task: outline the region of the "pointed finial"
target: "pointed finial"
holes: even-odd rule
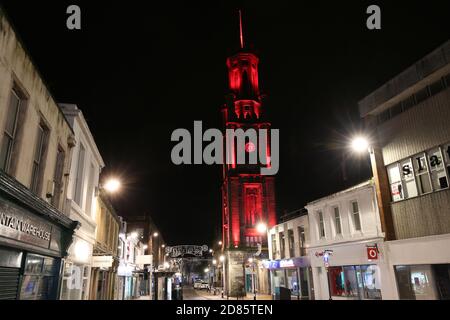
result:
[[[243,31],[242,14],[241,10],[239,10],[239,14],[240,30],[240,39],[241,49],[245,48],[244,47],[244,42]]]

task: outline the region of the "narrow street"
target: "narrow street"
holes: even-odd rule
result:
[[[187,286],[183,288],[183,299],[186,300],[227,300],[226,295],[223,299],[221,295],[221,294],[214,295],[214,294],[209,291],[205,290],[196,290],[192,288],[194,287],[188,286]],[[272,300],[272,297],[269,295],[257,295],[257,300]],[[244,298],[238,299],[241,300],[253,300],[253,296],[249,294]],[[238,300],[235,298],[231,298],[228,300]]]

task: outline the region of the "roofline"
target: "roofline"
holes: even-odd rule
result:
[[[425,80],[450,64],[450,39],[441,44],[441,45],[388,81],[359,101],[358,104],[359,112],[362,119],[369,115],[394,98],[400,95],[411,88]]]
[[[316,204],[321,201],[334,198],[340,195],[345,195],[343,194],[349,193],[358,189],[359,189],[370,186],[372,187],[374,184],[372,179],[371,179],[358,184],[351,187],[323,197],[312,201],[308,203],[306,207]]]
[[[78,106],[77,104],[65,103],[59,103],[58,106],[60,107],[63,114],[66,119],[66,116],[72,112],[76,113],[75,118],[79,120],[81,129],[87,137],[87,139],[92,148],[95,155],[100,164],[101,168],[105,168],[105,164],[100,152],[97,146],[94,138],[87,122],[82,111]],[[63,111],[64,106],[73,106],[77,109],[71,110],[67,110],[67,112]]]

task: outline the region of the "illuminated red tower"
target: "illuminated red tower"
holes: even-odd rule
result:
[[[274,181],[274,177],[261,175],[260,171],[262,164],[237,164],[237,147],[230,146],[231,150],[227,150],[231,156],[229,163],[224,165],[223,172],[222,201],[223,229],[223,250],[232,255],[231,260],[241,259],[245,260],[250,253],[255,252],[258,243],[262,244],[262,248],[267,248],[266,232],[258,232],[257,225],[262,222],[269,228],[276,224],[276,215]],[[257,55],[244,48],[241,19],[241,50],[227,59],[227,63],[229,82],[229,92],[225,104],[222,108],[222,112],[225,129],[241,129],[245,131],[249,129],[265,129],[270,130],[271,123],[266,120],[264,109],[264,98],[261,94],[259,86],[258,68],[259,60]],[[226,274],[229,274],[229,284],[235,296],[240,289],[235,284],[240,282],[240,275],[233,274],[231,270]],[[251,152],[260,152],[252,142],[247,142],[245,146],[246,160]],[[270,159],[270,141],[267,141],[267,146],[264,152]],[[226,143],[224,148],[228,148]]]

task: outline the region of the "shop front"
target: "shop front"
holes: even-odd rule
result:
[[[389,264],[393,274],[391,282],[396,284],[396,288],[393,288],[392,299],[411,300],[450,300],[450,234],[425,237],[392,241],[387,243],[389,250]]]
[[[118,260],[113,258],[112,256],[94,256],[93,259],[91,274],[90,300],[113,300],[118,298],[115,295],[115,291],[117,287],[118,278],[117,275]]]
[[[383,242],[379,241],[366,241],[342,244],[326,247],[315,248],[310,251],[311,261],[314,279],[316,286],[315,291],[316,299],[326,300],[330,299],[330,294],[332,300],[379,300],[383,298],[383,291],[390,290],[386,284],[389,280],[390,274],[384,249]],[[384,288],[381,284],[385,284]]]
[[[313,283],[310,264],[309,257],[295,257],[297,258],[278,260],[272,260],[264,261],[263,264],[266,269],[270,270],[271,276],[272,295],[276,297],[278,293],[284,291],[280,288],[288,289],[290,295],[289,299],[294,299],[303,300],[314,299],[312,292],[313,288]]]
[[[118,279],[120,290],[119,300],[131,300],[139,297],[139,283],[140,285],[139,277],[139,273],[134,272],[136,268],[134,265],[123,263],[121,262],[118,268]]]
[[[62,259],[67,255],[67,250],[71,242],[74,231],[79,224],[71,220],[41,199],[37,197],[22,185],[12,178],[0,171],[0,282],[2,286],[0,293],[0,299],[43,300],[49,300],[58,299],[58,294],[61,282]]]

